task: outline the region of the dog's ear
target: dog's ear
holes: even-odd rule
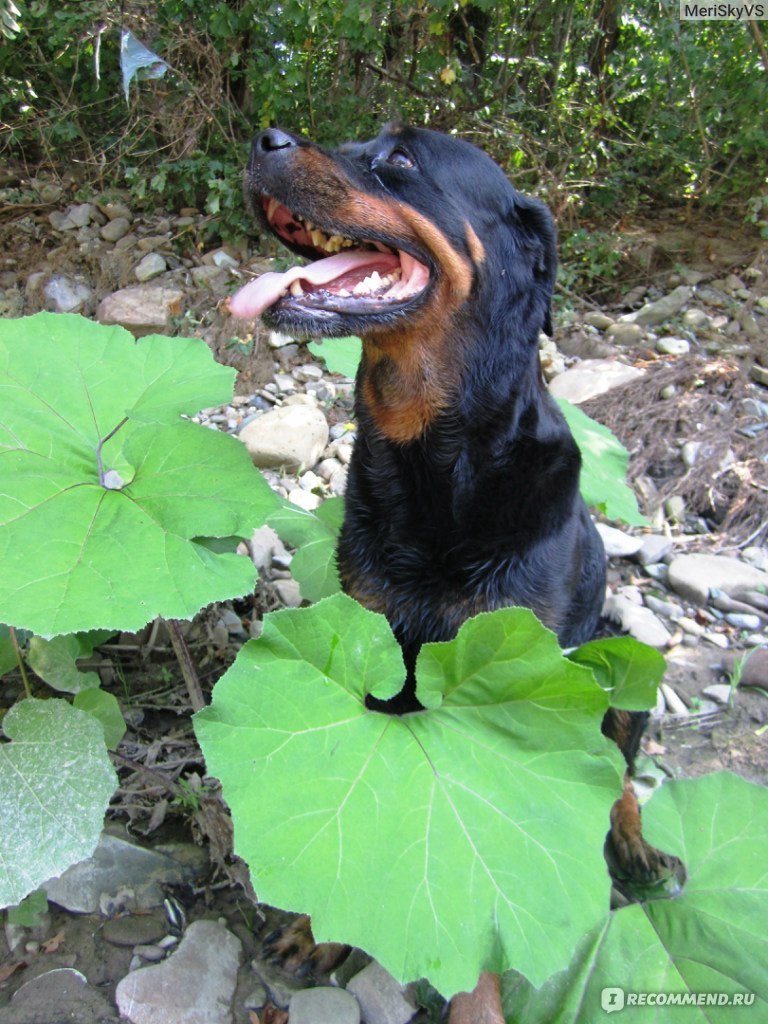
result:
[[[546,308],[541,329],[550,336],[553,334],[550,303],[554,288],[557,268],[556,231],[552,217],[547,207],[541,202],[533,198],[515,192],[510,213],[510,227],[514,234],[518,251],[525,253],[535,282],[546,301]]]
[[[519,226],[523,231],[529,250],[534,258],[534,271],[538,276],[554,283],[557,265],[556,242],[556,231],[552,217],[547,207],[541,201],[517,193],[515,197],[515,208]]]

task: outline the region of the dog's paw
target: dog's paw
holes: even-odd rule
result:
[[[312,933],[309,915],[301,915],[288,924],[274,931],[265,938],[262,950],[263,957],[271,962],[300,977],[321,975],[330,973],[347,955],[351,947],[336,943],[326,943],[316,944]]]
[[[632,901],[680,895],[686,879],[686,872],[683,863],[675,856],[651,846],[642,835],[640,810],[631,783],[627,780],[623,795],[614,805],[611,812],[611,829],[606,838],[604,851],[609,870],[615,886],[622,895]]]

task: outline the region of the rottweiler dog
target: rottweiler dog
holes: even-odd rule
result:
[[[579,490],[580,452],[543,380],[538,358],[540,332],[551,333],[551,303],[556,271],[556,232],[546,206],[515,191],[500,168],[484,153],[465,141],[428,130],[392,125],[371,142],[346,144],[333,151],[277,128],[266,130],[255,138],[245,176],[246,201],[260,222],[293,252],[312,261],[283,273],[268,273],[243,287],[231,300],[231,313],[246,319],[262,315],[271,326],[294,336],[361,336],[364,348],[356,384],[357,439],[349,469],[345,518],[337,551],[343,588],[365,606],[386,615],[402,647],[407,670],[404,689],[382,709],[398,714],[416,710],[414,664],[422,643],[450,640],[469,616],[506,606],[526,606],[569,647],[590,640],[598,626],[605,589],[605,553]],[[628,875],[646,878],[660,871],[659,855],[641,837],[639,812],[629,784],[612,814],[611,852]],[[619,743],[630,773],[645,722],[644,715],[608,712],[602,729]],[[484,978],[474,1003],[456,999],[454,1018],[497,1020],[497,985]]]

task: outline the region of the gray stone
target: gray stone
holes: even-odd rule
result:
[[[673,495],[664,502],[664,512],[668,519],[673,522],[681,522],[684,516],[686,507],[684,498],[679,495]]]
[[[192,268],[190,272],[194,284],[198,287],[204,287],[213,288],[226,282],[227,278],[226,272],[215,266],[199,265]]]
[[[768,547],[754,546],[750,546],[742,550],[742,558],[749,564],[765,572],[768,572]]]
[[[641,538],[642,543],[637,553],[637,560],[644,566],[660,562],[668,555],[672,553],[674,546],[672,540],[665,535],[657,534],[648,534]]]
[[[732,699],[733,691],[730,685],[726,684],[712,684],[707,686],[702,690],[702,694],[707,697],[722,705],[728,705]]]
[[[167,270],[167,263],[163,256],[155,252],[151,252],[146,254],[134,269],[134,273],[137,279],[141,282],[145,282],[163,273]]]
[[[248,545],[252,561],[260,572],[270,568],[276,548],[280,542],[276,532],[270,527],[266,525],[254,530]]]
[[[53,274],[42,288],[47,310],[63,313],[74,312],[81,312],[86,304],[93,298],[93,292],[89,285],[83,281],[60,274]]]
[[[44,973],[24,983],[14,994],[9,1005],[0,1010],[0,1024],[58,1024],[65,1021],[71,1021],[77,1024],[111,1024],[118,1020],[113,1008],[104,996],[90,987],[85,976],[74,968],[58,968]]]
[[[725,615],[725,620],[731,625],[740,630],[755,631],[761,629],[762,621],[760,616],[747,613],[730,612]]]
[[[302,603],[302,597],[300,591],[299,585],[294,579],[279,579],[274,581],[274,587],[280,600],[284,606],[291,608],[298,608]]]
[[[768,647],[758,647],[746,654],[734,652],[729,652],[723,655],[721,666],[723,670],[729,674],[737,674],[740,686],[751,686],[768,687]]]
[[[318,461],[329,440],[329,428],[323,412],[308,405],[288,405],[268,412],[254,420],[241,430],[238,436],[245,445],[254,463],[263,468],[278,466],[296,469],[300,466],[311,467]]]
[[[318,987],[297,991],[291,998],[289,1006],[290,1024],[360,1024],[360,1007],[355,997],[342,989],[329,987]]]
[[[621,317],[622,322],[632,323],[643,326],[655,326],[664,322],[680,312],[685,305],[691,298],[692,290],[689,286],[681,285],[665,296],[644,306],[639,310]]]
[[[667,710],[671,713],[677,715],[685,716],[689,715],[689,711],[686,705],[672,687],[663,681],[658,688],[663,697]]]
[[[638,553],[642,545],[642,538],[631,536],[616,528],[597,522],[596,528],[602,539],[607,557],[627,558]]]
[[[348,470],[345,465],[331,476],[329,483],[331,494],[339,496],[346,494],[348,479]]]
[[[307,511],[313,511],[317,509],[322,502],[322,498],[318,495],[307,491],[299,487],[289,489],[288,498],[291,503]]]
[[[718,308],[722,308],[727,307],[730,303],[729,297],[721,291],[713,287],[707,286],[701,286],[697,288],[697,297],[711,306]]]
[[[668,580],[671,587],[691,604],[698,605],[706,605],[711,590],[720,590],[730,596],[742,588],[768,588],[768,574],[750,565],[736,559],[718,555],[706,554],[688,554],[676,557],[670,564]]]
[[[415,1012],[415,1007],[406,999],[403,986],[378,964],[375,960],[351,979],[346,989],[355,996],[361,1008],[363,1020],[368,1024],[408,1024]]]
[[[67,216],[76,228],[86,227],[90,223],[93,212],[92,204],[86,203],[71,206],[67,211]]]
[[[636,604],[624,595],[617,594],[608,596],[603,607],[603,614],[612,620],[619,623],[621,628],[640,641],[656,648],[665,648],[671,639],[671,634],[660,620],[649,608]]]
[[[133,1024],[230,1024],[233,1019],[231,1004],[235,989],[242,943],[225,926],[213,921],[197,921],[189,926],[177,950],[165,962],[135,970],[119,982],[115,995],[119,1012]]]
[[[153,333],[167,333],[171,328],[171,315],[177,315],[183,311],[184,295],[183,290],[156,285],[142,284],[122,289],[107,296],[99,303],[96,314],[97,321],[106,324],[119,324],[133,333],[135,337],[140,337]]]
[[[713,325],[711,319],[707,313],[700,309],[696,308],[692,308],[685,311],[682,317],[683,323],[694,330],[702,330],[710,328]]]
[[[48,217],[50,223],[55,230],[64,231],[75,230],[79,228],[86,227],[90,222],[93,211],[93,206],[88,203],[71,205],[65,212],[57,211],[53,211]]]
[[[755,363],[754,363],[750,369],[750,378],[759,384],[768,386],[768,368]]]
[[[618,322],[611,325],[606,331],[606,337],[610,339],[615,345],[631,345],[639,343],[643,338],[643,329],[637,324],[629,322]]]
[[[157,251],[163,249],[170,249],[169,239],[163,235],[147,235],[138,239],[137,244],[137,249],[145,253]]]
[[[172,857],[134,845],[116,836],[105,833],[101,837],[92,857],[71,867],[60,876],[45,883],[43,887],[48,899],[75,913],[96,913],[104,904],[103,896],[123,905],[114,909],[148,909],[162,905],[165,886],[190,883],[196,872]]]
[[[677,619],[677,623],[682,630],[690,636],[699,637],[703,636],[706,632],[706,628],[695,620],[687,616],[681,616]]]
[[[682,611],[679,606],[670,601],[663,600],[651,594],[645,594],[644,599],[645,605],[658,615],[662,615],[674,621],[679,621],[682,616]]]
[[[130,221],[125,217],[118,217],[110,221],[100,229],[100,235],[106,241],[115,243],[129,233],[130,227]]]
[[[682,268],[677,276],[679,277],[681,283],[685,285],[694,286],[698,285],[703,280],[706,275],[699,271],[694,270],[690,268]]]
[[[130,221],[134,218],[131,210],[125,203],[118,201],[107,201],[105,202],[99,202],[98,207],[103,214],[111,221],[118,219],[126,219]]]
[[[646,372],[615,360],[585,360],[553,379],[549,387],[550,392],[556,397],[565,399],[577,405],[621,385],[639,379]]]
[[[668,355],[677,356],[688,354],[690,350],[690,344],[686,339],[672,336],[666,336],[658,339],[656,343],[656,349],[659,353]]]
[[[614,321],[611,317],[599,311],[595,311],[587,314],[584,318],[584,323],[588,325],[593,326],[600,330],[604,331],[612,325]]]
[[[160,946],[155,944],[138,944],[133,949],[134,955],[145,961],[153,963],[161,962],[166,957],[166,950]]]

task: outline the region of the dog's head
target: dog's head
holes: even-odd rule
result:
[[[554,227],[545,206],[515,191],[499,167],[482,151],[464,141],[424,129],[393,126],[370,142],[346,144],[333,152],[279,129],[264,130],[254,141],[245,177],[246,201],[259,220],[292,251],[312,262],[282,274],[269,273],[245,286],[232,298],[231,311],[244,318],[263,314],[272,325],[293,333],[340,336],[354,333],[380,339],[390,332],[447,319],[474,299],[479,316],[499,318],[509,306],[525,301],[525,321],[533,334],[549,327],[549,309],[556,268]]]

